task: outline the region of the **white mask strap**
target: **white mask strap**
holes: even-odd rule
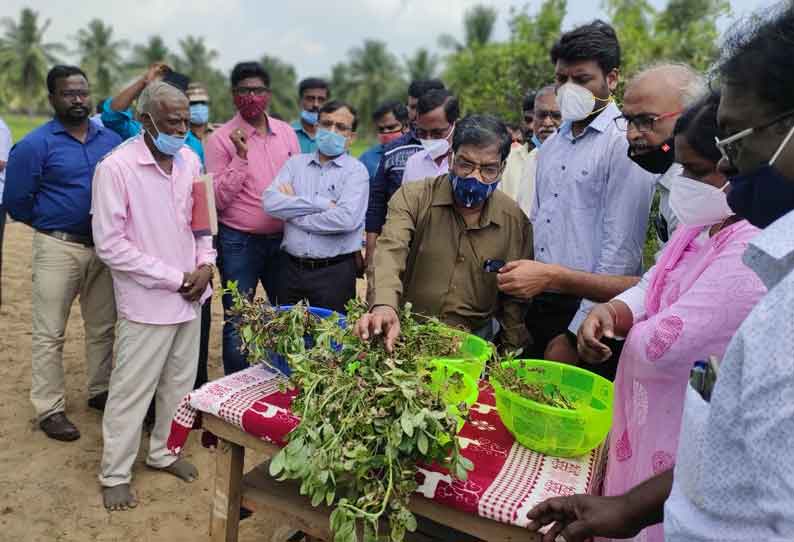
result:
[[[794,124],[792,127],[773,155],[769,162],[769,166],[773,166],[775,162],[786,146],[791,139],[794,134]]]

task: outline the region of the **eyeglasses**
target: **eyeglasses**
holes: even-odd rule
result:
[[[389,134],[401,131],[403,126],[399,124],[394,124],[396,125],[380,126],[377,127],[377,132],[380,134]]]
[[[64,90],[57,93],[63,98],[67,99],[82,98],[84,99],[90,96],[90,91],[86,90]]]
[[[560,122],[562,118],[560,111],[542,110],[536,110],[534,114],[535,118],[541,121],[541,122],[548,118],[554,120],[552,121]]]
[[[270,88],[263,86],[258,87],[236,87],[234,90],[235,94],[240,95],[249,95],[262,96],[270,92]]]
[[[436,129],[426,130],[417,126],[415,132],[417,138],[422,139],[447,139],[453,130],[453,126],[449,126],[448,128],[444,129]]]
[[[741,147],[739,141],[754,133],[761,131],[791,116],[794,116],[794,109],[777,117],[766,123],[740,131],[730,136],[723,139],[715,138],[715,143],[721,154],[723,159],[728,160],[732,165],[737,157]],[[774,156],[769,160],[774,161],[777,157],[777,151]]]
[[[633,124],[636,130],[643,134],[654,130],[655,122],[680,115],[683,111],[679,111],[669,112],[656,115],[649,114],[629,115],[623,114],[615,118],[614,121],[618,129],[622,131],[628,131],[629,126]]]
[[[334,129],[338,132],[345,133],[352,132],[352,127],[342,123],[335,123],[331,121],[327,120],[319,120],[319,126],[324,129],[330,131]]]
[[[502,170],[502,164],[477,164],[456,156],[453,160],[453,167],[458,175],[465,177],[471,176],[474,172],[478,170],[483,180],[487,183],[491,183],[497,180]]]

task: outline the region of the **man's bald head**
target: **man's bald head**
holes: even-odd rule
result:
[[[676,120],[682,111],[706,92],[707,86],[703,76],[686,64],[666,63],[652,66],[643,70],[630,79],[625,89],[622,113],[629,119],[646,117],[657,119],[650,122],[652,128],[641,131],[634,122],[627,128],[627,137],[632,148],[639,153],[648,148],[657,147],[672,136]]]

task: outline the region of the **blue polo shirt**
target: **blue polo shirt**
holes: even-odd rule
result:
[[[53,119],[31,132],[11,149],[7,166],[4,205],[14,219],[40,230],[56,230],[87,236],[90,232],[91,188],[95,167],[102,158],[123,141],[115,132],[89,121],[85,144],[71,136],[57,119]]]
[[[384,146],[380,143],[371,147],[362,154],[358,159],[364,164],[368,171],[370,179],[374,178],[383,155],[384,151]]]
[[[142,130],[142,125],[139,121],[135,120],[131,109],[127,109],[122,111],[114,111],[110,106],[112,99],[108,98],[103,103],[101,116],[101,120],[104,126],[114,131],[125,140],[129,139],[138,135]],[[202,166],[205,167],[205,160],[203,146],[200,140],[190,130],[188,132],[185,144],[199,156]]]
[[[291,124],[296,133],[301,151],[302,154],[311,153],[315,152],[317,149],[315,138],[311,137],[304,129],[300,120],[298,120]]]

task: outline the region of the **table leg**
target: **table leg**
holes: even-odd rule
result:
[[[211,512],[209,542],[238,542],[239,517],[241,498],[241,484],[244,461],[244,447],[219,438],[215,456],[215,476],[214,491]]]

